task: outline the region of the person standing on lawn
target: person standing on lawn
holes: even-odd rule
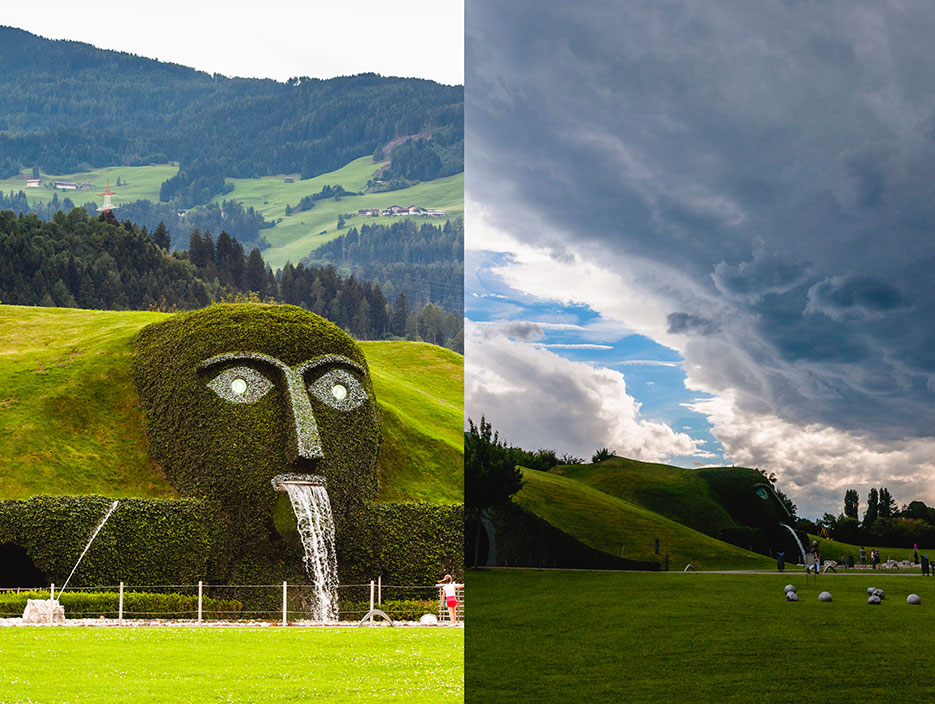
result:
[[[454,583],[450,574],[446,574],[437,584],[443,588],[445,600],[445,604],[449,611],[451,624],[454,625],[457,623],[457,597],[456,590],[465,586],[462,584]]]

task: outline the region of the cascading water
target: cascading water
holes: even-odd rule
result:
[[[312,584],[315,603],[312,613],[313,620],[324,622],[336,621],[338,617],[337,590],[338,583],[334,525],[329,497],[323,479],[301,475],[280,475],[273,479],[273,486],[278,490],[287,492],[297,520],[297,527],[304,549],[304,566]]]
[[[804,548],[798,536],[795,531],[792,527],[785,523],[779,523],[784,527],[791,532],[796,543],[799,548],[802,558],[802,564],[807,566],[808,562]]]
[[[61,594],[65,589],[74,573],[96,537],[113,512],[116,508],[119,502],[115,500],[97,527],[92,534],[84,550],[81,554],[59,593]]]

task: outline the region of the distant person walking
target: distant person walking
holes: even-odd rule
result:
[[[873,569],[876,569],[878,564],[880,563],[880,555],[878,549],[874,548],[871,552],[871,560]]]
[[[784,572],[784,552],[777,552],[777,567],[779,572]]]
[[[445,600],[445,604],[449,612],[451,624],[453,625],[457,623],[457,599],[456,590],[465,586],[462,584],[454,583],[450,574],[446,574],[437,584],[443,588]]]
[[[913,549],[914,547],[913,563],[915,564],[919,564],[919,557],[918,553],[917,544],[914,544]]]
[[[867,555],[865,547],[861,545],[859,552],[860,559],[860,563],[865,567],[867,563]]]
[[[816,575],[820,573],[820,554],[818,545],[817,540],[814,540],[809,550],[809,554],[813,562],[813,563],[808,569],[814,568],[815,573]]]

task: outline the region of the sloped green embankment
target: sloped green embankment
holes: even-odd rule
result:
[[[670,557],[670,569],[683,569],[688,562],[698,569],[768,569],[776,565],[771,559],[718,540],[679,523],[636,503],[604,492],[584,482],[553,473],[523,470],[524,486],[514,498],[515,502],[588,545],[611,554],[638,560],[662,560],[667,552]],[[656,537],[660,542],[660,555],[654,553]]]
[[[161,313],[96,311],[0,305],[0,499],[21,499],[36,495],[91,494],[118,497],[171,497],[177,494],[149,458],[143,424],[131,375],[133,339],[140,328],[165,316]],[[463,357],[442,348],[411,342],[363,342],[384,420],[384,442],[380,460],[380,500],[459,503],[462,496],[461,442],[463,379]]]

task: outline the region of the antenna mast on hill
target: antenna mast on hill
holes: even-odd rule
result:
[[[103,207],[101,208],[102,212],[108,213],[118,206],[113,205],[111,197],[116,194],[110,190],[109,185],[109,177],[107,180],[107,186],[105,192],[99,195],[104,198]]]

